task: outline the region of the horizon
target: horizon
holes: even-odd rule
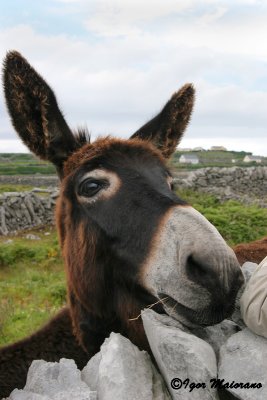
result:
[[[192,152],[211,151],[223,151],[235,153],[244,153],[254,155],[252,156],[267,157],[267,156],[266,156],[259,154],[255,154],[250,151],[242,150],[237,150],[227,149],[227,148],[224,150],[212,150],[213,145],[209,148],[202,148],[202,150],[198,150],[193,148],[181,148],[178,146],[175,151],[176,152]],[[3,154],[30,154],[34,157],[41,160],[42,161],[38,156],[29,151],[27,147],[23,146],[25,147],[25,151],[0,151],[0,155]],[[218,146],[221,147],[225,147],[223,146]]]

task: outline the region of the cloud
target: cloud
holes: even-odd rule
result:
[[[80,22],[86,24],[89,31],[81,35],[41,33],[26,23],[0,30],[0,58],[4,57],[7,50],[13,48],[22,52],[54,89],[66,118],[72,127],[87,124],[93,135],[113,133],[120,136],[127,137],[158,112],[174,91],[186,82],[193,82],[197,90],[197,100],[194,115],[186,137],[189,141],[203,138],[210,140],[238,138],[242,149],[242,140],[258,137],[261,141],[265,140],[267,91],[266,44],[262,39],[265,35],[266,9],[262,6],[258,14],[254,13],[248,18],[246,9],[242,8],[240,20],[232,19],[234,5],[226,0],[224,8],[217,0],[202,1],[200,7],[196,1],[179,2],[155,0],[152,7],[150,2],[124,2],[117,0],[113,2],[103,1],[95,3],[89,14],[87,2],[80,0],[81,8]],[[15,135],[3,106],[0,103],[0,139],[11,140]],[[67,1],[71,4],[76,0],[56,0],[54,4]],[[249,10],[252,6],[252,1],[245,1]]]
[[[213,23],[217,21],[222,17],[223,17],[228,10],[228,8],[226,7],[220,7],[222,6],[216,8],[216,9],[201,16],[199,20],[201,24],[207,25]]]
[[[122,0],[114,0],[111,2],[107,0],[98,1],[95,13],[84,22],[87,29],[101,36],[131,36],[139,34],[142,34],[143,30],[139,25],[146,24],[158,18],[162,18],[170,14],[179,13],[189,8],[193,5],[193,1],[189,0],[186,2],[173,2],[173,0],[145,0],[147,1],[137,0],[130,2],[126,2]]]
[[[18,140],[12,139],[7,140],[5,139],[1,139],[0,142],[1,147],[0,148],[0,152],[7,153],[24,153],[28,152],[28,149]]]
[[[70,4],[75,3],[73,4],[78,4],[84,2],[84,0],[56,0],[56,2]]]

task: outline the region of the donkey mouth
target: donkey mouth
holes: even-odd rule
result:
[[[234,303],[227,307],[225,306],[207,307],[203,309],[199,310],[195,310],[184,305],[180,303],[169,295],[163,293],[159,293],[158,296],[160,298],[163,308],[167,315],[168,315],[187,327],[190,328],[211,326],[219,323],[232,314],[234,310]]]

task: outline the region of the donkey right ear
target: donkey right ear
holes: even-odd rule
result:
[[[132,135],[131,138],[137,138],[151,142],[162,154],[165,158],[169,158],[174,152],[178,143],[179,143],[188,124],[193,109],[195,93],[194,88],[192,84],[185,84],[179,91],[174,94],[164,107],[161,112]]]
[[[3,79],[4,77],[4,90],[8,109],[14,127],[18,133],[22,140],[31,151],[42,159],[51,161],[57,168],[60,175],[63,163],[67,158],[76,148],[76,140],[58,107],[55,95],[51,89],[43,79],[18,52],[13,51],[8,53],[4,62]]]

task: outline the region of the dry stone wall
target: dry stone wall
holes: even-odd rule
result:
[[[54,218],[54,208],[58,192],[58,191],[54,189],[48,190],[38,189],[34,189],[29,192],[8,192],[0,195],[0,235],[6,235],[24,229],[53,222]]]
[[[249,200],[249,199],[253,200],[256,198],[266,202],[267,198],[267,167],[256,167],[244,168],[240,167],[222,168],[212,167],[214,168],[205,168],[196,170],[188,173],[187,176],[181,176],[177,175],[175,180],[177,187],[188,188],[195,190],[208,192],[217,195],[223,199],[232,199]]]
[[[57,187],[59,184],[59,179],[57,175],[46,175],[37,174],[33,175],[0,175],[0,185],[3,184],[25,185],[28,185],[36,187]]]

